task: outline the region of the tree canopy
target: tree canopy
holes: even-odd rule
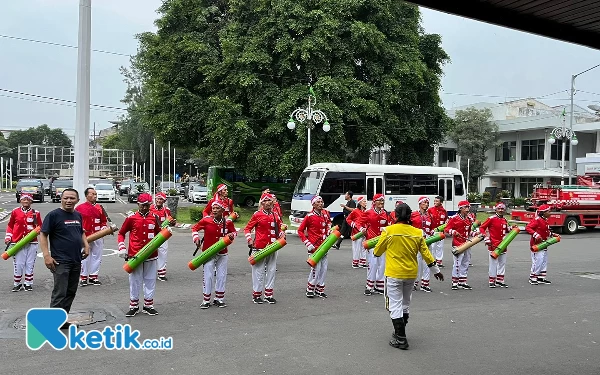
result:
[[[457,110],[453,123],[453,128],[449,133],[449,137],[457,146],[457,155],[461,155],[460,168],[466,178],[467,174],[467,163],[470,158],[469,169],[470,186],[474,191],[477,186],[476,181],[488,171],[485,162],[487,160],[486,151],[496,147],[499,139],[498,130],[498,125],[491,121],[493,118],[491,110],[487,108],[479,110],[472,107],[463,110]]]
[[[306,162],[307,134],[305,124],[298,123],[294,131],[287,130],[286,124],[291,112],[298,107],[306,107],[310,84],[314,88],[317,100],[316,107],[328,116],[331,129],[327,134],[317,125],[311,135],[311,162],[367,162],[372,148],[386,144],[391,146],[390,159],[392,163],[431,164],[434,143],[441,141],[449,125],[438,94],[443,65],[450,59],[442,49],[440,35],[423,33],[418,7],[396,0],[318,0],[306,1],[278,0],[164,0],[158,11],[157,32],[139,34],[139,52],[132,60],[132,70],[138,72],[143,92],[143,104],[129,111],[129,116],[136,116],[163,141],[169,140],[177,147],[190,147],[211,164],[232,165],[244,170],[247,176],[260,175],[287,176],[301,171]]]

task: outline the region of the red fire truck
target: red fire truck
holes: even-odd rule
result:
[[[570,234],[574,234],[582,227],[590,229],[600,225],[600,187],[594,186],[570,185],[550,185],[546,186],[538,185],[535,188],[531,198],[531,205],[525,210],[512,210],[512,221],[527,223],[535,217],[535,212],[538,207],[543,204],[548,204],[552,206],[552,213],[548,220],[551,227],[555,228],[562,228],[562,233]]]

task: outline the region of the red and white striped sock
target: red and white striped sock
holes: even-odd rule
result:
[[[144,299],[144,307],[147,308],[152,308],[153,306],[153,299]]]

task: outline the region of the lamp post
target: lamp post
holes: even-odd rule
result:
[[[556,141],[556,139],[562,140],[561,147],[562,154],[561,159],[561,185],[564,185],[564,180],[565,174],[564,170],[565,164],[565,150],[566,142],[569,140],[572,146],[576,146],[579,143],[575,134],[572,130],[565,127],[565,122],[563,118],[563,126],[554,128],[551,132],[550,138],[548,140],[548,144],[553,145]],[[572,154],[572,147],[570,147],[570,151],[569,155],[571,160]],[[569,170],[569,184],[571,184],[571,173]],[[572,121],[572,114],[571,119]]]
[[[571,82],[570,103],[570,133],[574,136],[573,128],[574,106],[575,84],[575,79],[579,76],[587,72],[596,68],[600,67],[600,64],[592,67],[586,70],[572,76]],[[573,154],[572,147],[570,147],[569,156],[569,184],[571,184],[572,172],[572,166]],[[577,145],[576,138],[575,139],[575,143],[571,142],[572,145]],[[564,164],[564,151],[563,152],[563,166]],[[564,150],[564,146],[563,149]]]
[[[316,97],[311,86],[309,89],[308,104],[308,108],[297,108],[290,114],[290,118],[287,124],[288,129],[294,130],[296,126],[294,118],[301,123],[303,123],[308,120],[306,125],[308,133],[307,136],[307,166],[310,166],[310,146],[311,130],[314,126],[314,124],[319,124],[324,121],[323,131],[327,133],[330,129],[330,125],[326,116],[325,113],[320,110],[316,110],[313,108],[316,103]]]

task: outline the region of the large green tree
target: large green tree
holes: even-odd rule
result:
[[[461,156],[460,168],[466,178],[468,169],[470,188],[471,191],[476,191],[478,178],[484,175],[488,169],[485,163],[487,159],[486,152],[487,151],[496,147],[499,139],[498,129],[498,125],[493,122],[493,118],[491,110],[487,108],[479,110],[473,107],[470,107],[464,110],[457,110],[455,116],[452,129],[449,133],[449,137],[457,146],[457,154]]]
[[[433,156],[432,144],[441,141],[449,123],[438,97],[443,64],[450,59],[441,47],[439,35],[425,34],[420,25],[420,14],[417,7],[397,0],[316,0],[306,1],[284,0],[165,0],[159,10],[156,33],[149,32],[139,35],[140,49],[132,64],[140,73],[144,90],[143,121],[163,140],[169,139],[178,146],[197,147],[197,153],[211,163],[233,165],[244,169],[247,175],[290,175],[302,170],[306,160],[307,129],[300,123],[292,133],[284,126],[294,108],[307,105],[308,86],[312,84],[318,100],[317,107],[329,116],[331,131],[326,133],[316,126],[311,138],[311,162],[337,161],[366,162],[372,148],[386,144],[391,146],[390,159],[393,163],[430,164]]]

